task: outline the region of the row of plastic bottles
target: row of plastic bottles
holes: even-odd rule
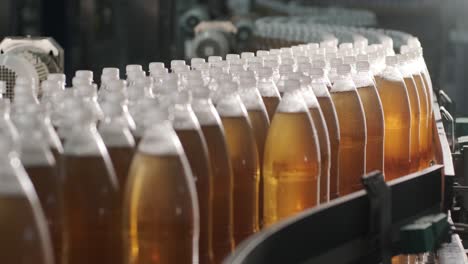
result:
[[[337,46],[310,44],[254,53],[230,54],[225,58],[192,59],[190,67],[180,60],[171,61],[170,71],[161,63],[149,64],[149,77],[140,65],[127,65],[126,80],[121,80],[118,68],[103,68],[100,89],[93,81],[93,72],[77,70],[71,88],[65,89],[65,75],[51,73],[39,90],[30,79],[19,77],[16,81],[14,101],[1,100],[0,141],[0,200],[1,257],[9,263],[94,263],[220,263],[237,245],[260,229],[334,198],[362,189],[360,178],[366,173],[376,170],[383,171],[388,181],[426,168],[432,163],[432,87],[419,43],[414,41],[401,48],[402,54],[397,54],[381,45],[371,45],[357,53],[350,42]]]

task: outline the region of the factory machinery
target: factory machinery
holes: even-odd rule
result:
[[[365,189],[332,201],[265,229],[244,241],[224,263],[291,263],[390,263],[394,255],[412,255],[425,258],[428,262],[436,260],[440,263],[466,263],[466,256],[462,240],[468,239],[468,168],[468,136],[468,127],[462,119],[454,119],[455,106],[441,87],[434,87],[433,107],[434,111],[434,142],[436,163],[425,170],[385,183],[382,173],[376,172],[362,177]],[[252,38],[256,49],[268,49],[314,42],[323,45],[343,43],[352,43],[356,47],[379,44],[398,51],[402,45],[415,45],[418,39],[408,34],[397,31],[358,27],[372,24],[373,16],[362,17],[355,27],[336,25],[336,21],[330,21],[330,17],[339,18],[342,25],[351,24],[355,19],[341,15],[338,10],[333,16],[323,17],[296,16],[292,17],[264,17],[255,21]],[[2,93],[11,100],[14,96],[12,90],[15,78],[20,75],[30,76],[39,84],[49,73],[63,72],[63,50],[53,40],[45,38],[7,38],[0,43],[0,80],[6,81],[7,87]],[[205,35],[222,37],[224,33],[213,33],[226,30],[225,26],[209,26],[201,30]],[[201,51],[209,53],[217,49],[204,47]],[[189,25],[195,23],[187,18]]]

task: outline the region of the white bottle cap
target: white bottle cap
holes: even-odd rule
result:
[[[369,71],[370,67],[370,65],[368,61],[359,61],[357,62],[356,63],[356,69],[358,72],[362,72]]]
[[[331,59],[330,63],[330,67],[332,68],[336,68],[340,65],[343,64],[343,59],[341,58],[335,58]]]
[[[368,61],[369,59],[369,58],[368,54],[360,54],[356,56],[356,61]]]
[[[310,71],[312,67],[310,63],[302,62],[303,63],[298,63],[298,71],[302,73],[307,73],[307,75]]]
[[[288,64],[283,64],[279,66],[279,73],[282,75],[287,74],[293,72],[293,66]]]
[[[346,49],[353,49],[353,43],[342,43],[339,45],[339,49],[341,50]]]
[[[93,80],[93,72],[88,70],[79,70],[75,72],[75,77],[89,79],[89,80]]]
[[[192,68],[195,68],[199,65],[205,63],[205,59],[203,58],[192,58],[190,62],[190,64]]]
[[[87,78],[79,77],[75,77],[72,79],[72,83],[73,87],[76,87],[82,85],[87,85],[91,84],[91,81]]]
[[[281,52],[280,49],[270,49],[269,52],[270,55],[280,55]]]
[[[321,67],[312,67],[309,72],[311,76],[315,76],[320,77],[324,75],[324,69]]]
[[[343,63],[346,64],[352,64],[356,63],[356,57],[354,56],[345,56],[343,59]]]
[[[220,56],[209,56],[208,59],[208,63],[210,63],[210,64],[215,62],[222,61],[222,57]]]
[[[240,58],[239,54],[227,54],[226,57],[226,61],[230,61],[234,59],[240,59]]]
[[[337,70],[337,74],[340,75],[345,75],[350,73],[351,71],[351,66],[348,64],[340,64],[342,65],[338,65]]]
[[[170,63],[171,70],[172,69],[174,69],[180,65],[185,66],[186,64],[185,60],[172,60]]]
[[[64,86],[66,82],[66,78],[65,74],[59,73],[52,73],[47,76],[48,81],[49,80],[52,80],[61,82],[63,86]]]
[[[261,57],[268,56],[270,54],[269,51],[263,50],[258,50],[256,53],[257,57]]]
[[[118,79],[120,76],[120,70],[118,68],[112,67],[106,67],[104,68],[103,68],[102,72],[102,76],[107,75],[113,76],[117,76]]]
[[[241,58],[244,59],[252,58],[256,56],[255,55],[253,52],[242,52],[241,54]]]
[[[268,78],[272,76],[273,74],[273,70],[269,67],[261,67],[257,69],[257,73],[260,79],[261,78]]]
[[[386,65],[389,66],[393,66],[397,64],[398,62],[398,60],[396,56],[387,56],[385,59]]]
[[[130,64],[126,66],[126,73],[128,76],[130,72],[138,71],[137,72],[143,71],[142,65],[134,64]]]
[[[314,50],[319,49],[319,43],[309,43],[307,44],[306,45],[309,50]]]
[[[318,60],[313,60],[312,63],[312,67],[315,68],[324,68],[326,67],[326,63],[325,60],[321,59],[316,59]]]

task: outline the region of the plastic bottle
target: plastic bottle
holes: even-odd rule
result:
[[[397,67],[402,75],[405,85],[407,89],[411,112],[410,139],[411,137],[410,156],[410,172],[415,172],[419,170],[420,163],[420,158],[425,152],[421,152],[420,141],[421,112],[421,106],[418,91],[415,80],[413,77],[413,73],[416,73],[412,68],[406,61],[405,56],[401,55],[397,55],[398,62]]]
[[[121,103],[121,99],[116,95],[110,94],[105,101],[100,104],[104,114],[104,117],[102,121],[99,125],[98,130],[106,146],[116,174],[117,179],[121,188],[122,195],[126,185],[130,165],[133,157],[135,146],[135,142],[127,121],[124,115],[124,111]]]
[[[20,159],[33,185],[38,197],[47,221],[53,248],[54,259],[60,260],[62,244],[62,240],[61,233],[62,229],[61,224],[60,199],[59,191],[61,182],[58,174],[57,163],[47,143],[43,130],[37,129],[42,124],[38,117],[27,113],[15,116],[14,122],[19,131],[21,151]]]
[[[194,180],[182,146],[170,123],[165,121],[166,117],[159,109],[148,109],[146,115],[147,129],[139,145],[130,169],[123,210],[124,263],[151,263],[155,262],[164,263],[198,263],[199,217],[199,211]]]
[[[67,264],[82,263],[122,263],[121,248],[121,207],[118,182],[108,153],[103,141],[96,128],[93,111],[78,98],[68,98],[64,103],[66,110],[70,111],[69,118],[72,125],[65,137],[64,153],[62,175],[62,186],[61,190],[63,225],[63,243],[62,262]]]
[[[213,181],[212,226],[212,237],[213,263],[219,263],[232,251],[234,246],[233,233],[233,179],[232,165],[228,155],[228,149],[225,137],[225,132],[221,123],[221,120],[209,97],[211,91],[201,83],[191,82],[191,89],[193,96],[192,107],[197,117],[207,144],[210,157],[211,169],[213,176]]]
[[[366,61],[358,61],[356,64],[357,73],[353,75],[353,80],[355,84],[363,106],[365,114],[367,134],[366,153],[366,174],[376,170],[383,172],[384,170],[384,138],[385,134],[384,121],[384,117],[381,100],[374,82],[373,76],[370,71],[370,64]]]
[[[385,148],[384,160],[385,166],[384,171],[386,180],[392,180],[410,173],[411,119],[411,114],[410,103],[407,90],[402,76],[396,67],[397,59],[395,56],[388,56],[386,59],[386,68],[376,76],[376,85],[381,99],[384,112],[385,124]]]
[[[331,160],[330,141],[328,133],[328,130],[325,119],[317,99],[311,85],[312,82],[310,77],[297,73],[301,83],[301,89],[300,89],[315,128],[316,128],[319,141],[320,157],[321,162],[320,165],[320,190],[319,197],[320,203],[327,203],[330,199],[330,166]]]
[[[267,134],[270,122],[264,102],[257,87],[257,83],[252,71],[246,71],[240,75],[239,93],[243,103],[246,108],[247,112],[254,135],[257,149],[259,164],[263,164],[264,148]],[[259,207],[259,214],[261,214],[259,222],[261,226],[263,221],[263,176],[262,169],[260,166],[260,174],[259,203],[262,203]]]
[[[337,77],[334,82],[330,93],[337,113],[340,131],[339,182],[339,192],[340,196],[348,194],[358,190],[362,189],[361,178],[365,173],[366,152],[365,152],[367,136],[366,129],[364,109],[361,102],[360,98],[350,74],[351,70],[350,66],[346,64],[341,64],[337,70]]]
[[[328,131],[328,137],[330,141],[330,199],[336,199],[339,195],[339,167],[340,133],[338,119],[334,104],[329,93],[327,86],[319,79],[317,80],[313,79],[311,83],[311,87],[316,97],[322,111],[323,116],[326,123],[327,133]]]
[[[280,94],[273,79],[273,70],[268,67],[263,67],[258,69],[258,81],[257,86],[259,91],[261,95],[267,111],[270,122],[272,120],[277,107],[281,99]]]
[[[2,216],[0,219],[0,244],[2,248],[0,252],[0,257],[4,263],[23,263],[54,264],[53,253],[46,220],[34,188],[22,164],[16,151],[18,148],[8,135],[7,137],[3,132],[0,138],[0,206],[2,209]]]
[[[240,244],[244,239],[258,231],[258,216],[259,212],[258,208],[260,171],[259,166],[259,161],[255,134],[246,109],[238,93],[236,84],[232,82],[225,82],[220,88],[224,94],[223,98],[217,103],[217,110],[220,116],[224,128],[228,152],[231,162],[233,170],[234,183],[233,187],[234,213],[234,225],[233,232],[234,240],[236,245]]]
[[[296,80],[285,80],[286,91],[279,105],[271,123],[265,146],[263,169],[264,177],[264,225],[269,226],[285,218],[317,205],[318,201],[320,166],[320,158],[318,137],[304,101],[299,90],[301,84]]]
[[[172,118],[173,127],[179,138],[188,159],[195,182],[196,187],[200,213],[200,226],[199,255],[200,263],[210,263],[213,257],[212,246],[212,226],[213,179],[207,144],[202,132],[200,124],[190,104],[191,100],[191,95],[189,91],[182,91],[177,95],[173,97],[173,104],[170,111]]]

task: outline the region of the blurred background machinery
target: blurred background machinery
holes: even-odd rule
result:
[[[223,55],[230,52],[238,52],[252,49],[252,33],[256,30],[254,24],[256,18],[268,15],[304,15],[311,16],[323,23],[340,23],[343,12],[353,10],[358,15],[353,18],[353,26],[373,26],[404,31],[418,37],[425,48],[424,54],[436,86],[443,86],[458,106],[457,114],[468,115],[468,107],[462,100],[468,96],[463,84],[467,82],[464,72],[465,64],[467,60],[468,34],[465,29],[466,23],[464,18],[468,9],[468,1],[460,0],[439,1],[435,0],[262,0],[170,0],[1,0],[0,5],[0,40],[7,36],[29,35],[53,37],[66,52],[64,69],[67,75],[79,69],[97,70],[110,65],[117,65],[122,69],[127,63],[137,63],[145,65],[152,61],[161,61],[168,62],[174,58],[187,58],[214,55]],[[214,26],[211,21],[222,21],[230,23],[230,27]],[[204,27],[197,27],[201,21],[206,23]],[[328,21],[331,16],[335,21]]]

